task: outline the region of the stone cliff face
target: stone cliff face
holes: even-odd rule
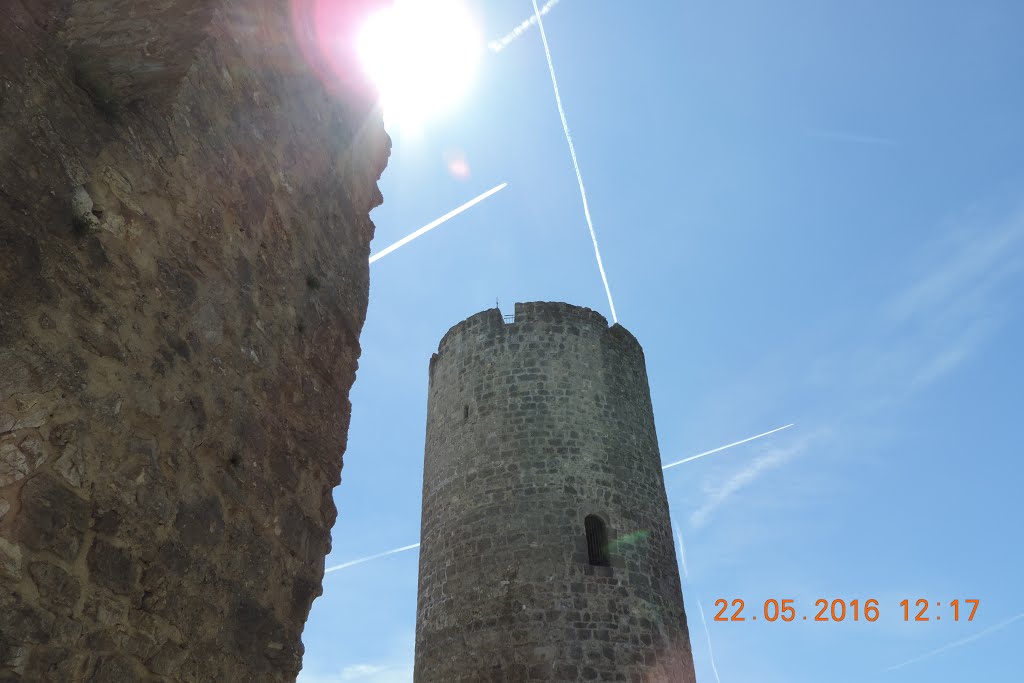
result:
[[[0,26],[0,681],[260,681],[293,680],[302,662],[301,629],[320,587],[335,511],[331,490],[339,483],[350,410],[347,397],[355,374],[368,293],[369,211],[382,200],[376,186],[391,145],[367,97],[320,67],[294,36],[310,32],[292,12],[310,3],[227,0],[8,0]]]

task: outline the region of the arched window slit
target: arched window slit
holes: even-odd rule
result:
[[[585,519],[585,529],[589,564],[596,566],[610,566],[610,559],[608,549],[607,529],[603,520],[598,515],[588,515]]]

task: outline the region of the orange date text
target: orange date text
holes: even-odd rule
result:
[[[883,609],[891,609],[906,621],[940,621],[944,618],[949,621],[973,621],[980,603],[978,599],[929,600],[924,598],[902,600],[898,605],[883,606],[878,599],[817,599],[812,608],[802,609],[795,599],[780,599],[770,598],[750,606],[742,599],[736,598],[731,600],[719,599],[714,602],[717,610],[713,620],[735,622],[752,621],[783,622],[804,621],[827,622],[861,621],[874,622],[880,618]]]

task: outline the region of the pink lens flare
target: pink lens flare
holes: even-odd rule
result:
[[[342,3],[335,0],[291,0],[292,27],[296,42],[307,63],[317,74],[327,90],[336,96],[343,96],[370,105],[377,103],[379,93],[361,66],[357,48],[357,39],[361,28],[370,17],[392,3],[387,0],[348,0]]]

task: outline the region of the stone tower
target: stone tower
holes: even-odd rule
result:
[[[524,303],[515,305],[514,321],[506,323],[498,309],[485,310],[452,327],[431,359],[425,457],[415,665],[415,683],[499,681],[619,681],[689,683],[695,678],[643,353],[638,341],[620,324],[609,327],[605,318],[592,310],[559,303]]]

